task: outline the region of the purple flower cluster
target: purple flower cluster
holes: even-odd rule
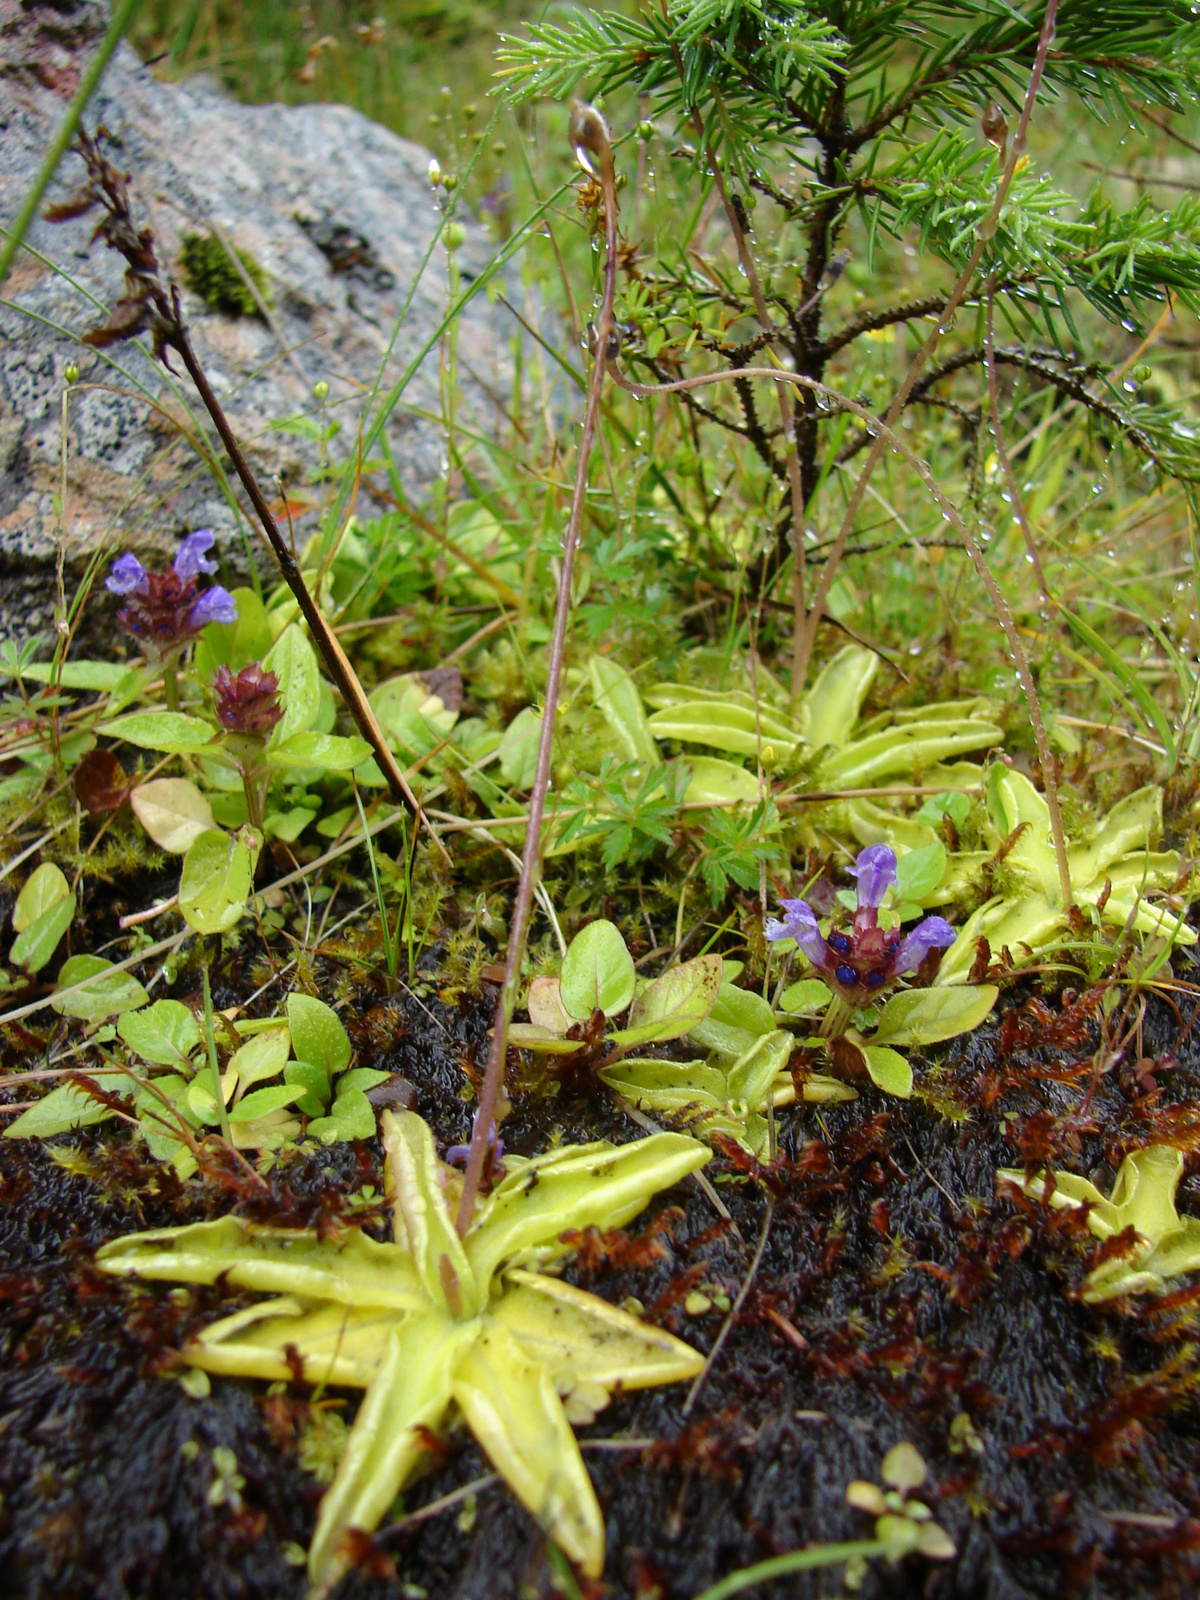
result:
[[[237,620],[237,604],[225,588],[216,585],[202,592],[198,589],[199,575],[215,573],[218,564],[205,556],[215,541],[212,531],[204,528],[185,537],[169,572],[147,571],[131,552],[117,558],[105,583],[108,589],[126,600],[117,617],[151,660],[160,660],[195,639],[209,622],[232,623]]]
[[[229,732],[259,737],[269,734],[284,715],[279,698],[279,682],[275,672],[264,670],[260,663],[251,663],[235,675],[228,666],[219,665],[213,680],[216,717],[222,728]]]
[[[857,880],[857,908],[849,932],[831,931],[828,938],[822,936],[816,914],[804,899],[782,900],[783,920],[769,919],[765,930],[770,941],[791,938],[834,992],[855,1006],[864,1005],[900,976],[916,969],[932,949],[946,949],[955,941],[955,931],[941,916],[926,917],[906,934],[899,927],[885,931],[878,926],[878,910],[888,890],[898,882],[895,852],[885,845],[871,845],[861,852],[851,873]]]

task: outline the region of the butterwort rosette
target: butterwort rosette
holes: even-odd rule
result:
[[[931,950],[948,948],[955,940],[955,930],[942,917],[928,916],[906,933],[901,927],[885,930],[878,926],[879,909],[889,890],[897,884],[896,854],[886,845],[871,845],[861,852],[851,872],[857,881],[857,907],[849,931],[831,930],[827,937],[821,934],[818,917],[804,899],[782,900],[783,918],[767,922],[766,935],[770,941],[792,938],[831,990],[855,1008],[869,1003],[898,978],[917,969]]]
[[[235,675],[228,666],[220,665],[213,678],[216,719],[226,732],[262,737],[268,735],[282,718],[283,712],[279,696],[279,682],[275,672],[265,669],[258,663],[251,663]]]
[[[134,554],[126,552],[115,561],[105,586],[126,601],[117,616],[150,661],[161,661],[194,640],[210,622],[232,623],[237,620],[236,602],[226,589],[218,585],[200,590],[200,575],[215,573],[218,565],[206,555],[216,540],[212,531],[204,528],[185,537],[169,571],[146,570]]]

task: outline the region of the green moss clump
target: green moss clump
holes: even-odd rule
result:
[[[262,316],[256,300],[232,261],[224,245],[214,235],[194,234],[184,236],[179,264],[185,283],[212,310],[232,318]],[[265,303],[270,304],[271,296],[265,273],[259,264],[248,252],[238,249],[236,253],[243,267]]]

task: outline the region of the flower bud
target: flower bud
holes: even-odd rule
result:
[[[65,382],[69,385],[73,385],[78,381],[79,375],[79,368],[73,361],[68,363],[64,371],[64,376]]]
[[[655,127],[652,121],[644,119],[638,123],[637,131],[638,137],[644,141],[649,140],[653,135],[655,131]]]
[[[477,108],[475,104],[471,103],[463,107],[463,115],[466,120],[471,120],[477,115]]]
[[[279,698],[279,682],[274,672],[264,670],[260,663],[251,663],[236,675],[225,665],[219,666],[213,680],[216,718],[226,732],[262,737],[270,733],[283,716]]]
[[[507,152],[507,144],[503,141],[498,141],[493,144],[492,149],[493,154],[498,157],[502,157]]]
[[[451,172],[444,175],[442,179],[442,185],[448,193],[454,191],[458,186],[459,181],[457,175]]]
[[[427,171],[427,176],[429,183],[436,188],[442,181],[442,171],[439,163],[436,158],[431,158]]]
[[[1150,381],[1153,375],[1153,370],[1149,365],[1141,364],[1133,370],[1132,376],[1138,384],[1144,384]]]
[[[443,237],[446,247],[450,251],[455,251],[460,248],[465,241],[466,231],[462,224],[452,221],[445,226]]]
[[[319,400],[323,400],[328,396],[329,390],[329,386],[328,382],[322,379],[317,382],[313,387],[313,393],[315,398]]]

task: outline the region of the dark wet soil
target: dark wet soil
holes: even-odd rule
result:
[[[650,1317],[708,1350],[724,1318],[683,1310],[690,1290],[736,1295],[767,1221],[770,1229],[750,1294],[689,1416],[682,1385],[615,1401],[583,1436],[652,1438],[648,1450],[587,1452],[608,1527],[608,1569],[590,1594],[641,1600],[687,1600],[737,1567],[811,1543],[871,1537],[871,1519],[844,1501],[850,1479],[877,1479],[881,1456],[901,1439],[914,1443],[931,1466],[926,1500],[959,1549],[955,1561],[873,1565],[859,1590],[866,1599],[1193,1596],[1200,1585],[1200,1420],[1194,1289],[1120,1310],[1087,1307],[1076,1296],[1095,1243],[1073,1220],[994,1197],[997,1166],[1050,1159],[1107,1187],[1125,1149],[1163,1139],[1189,1153],[1181,1209],[1200,1212],[1200,1037],[1164,1001],[1150,999],[1140,1050],[1153,1075],[1124,1064],[1093,1082],[1101,993],[1043,1001],[1016,989],[1001,1016],[918,1074],[929,1097],[901,1104],[869,1093],[850,1106],[780,1113],[780,1160],[766,1172],[719,1157],[709,1167],[738,1224],[735,1233],[690,1184],[664,1196],[622,1236],[584,1239],[573,1276],[614,1302],[635,1294]],[[232,1302],[215,1290],[112,1282],[91,1269],[92,1250],[115,1234],[236,1209],[317,1222],[381,1172],[374,1142],[292,1160],[274,1171],[268,1196],[229,1174],[179,1186],[111,1124],[57,1142],[66,1167],[40,1144],[0,1142],[0,1594],[16,1597],[300,1600],[304,1572],[287,1558],[307,1543],[322,1486],[299,1465],[296,1445],[309,1397],[219,1378],[196,1400],[169,1374],[171,1349]],[[503,1487],[489,1488],[465,1518],[459,1507],[369,1546],[338,1598],[407,1595],[456,1600],[522,1600],[555,1592],[543,1535]],[[482,998],[445,1006],[434,995],[360,1001],[350,1021],[361,1063],[387,1066],[409,1078],[440,1141],[462,1139],[470,1116],[462,1085],[482,1061],[492,990]],[[532,1153],[551,1136],[635,1138],[639,1131],[602,1099],[518,1095],[504,1134],[511,1149]],[[408,1512],[488,1471],[466,1432],[452,1434],[404,1506]],[[780,1580],[755,1592],[774,1597],[842,1594],[839,1568]],[[214,1504],[214,1448],[234,1452],[241,1489]],[[955,1454],[950,1424],[965,1411],[984,1447]]]

